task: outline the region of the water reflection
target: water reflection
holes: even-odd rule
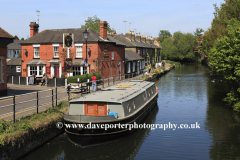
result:
[[[149,135],[150,129],[138,129],[130,135],[118,140],[100,145],[83,148],[78,147],[80,146],[75,145],[68,140],[66,135],[64,134],[56,138],[49,143],[45,145],[23,158],[25,160],[36,159],[34,160],[51,159],[55,159],[59,160],[62,159],[66,160],[85,159],[133,159],[144,141],[145,138]],[[143,123],[150,124],[154,124],[158,110],[158,106],[155,106],[149,114],[144,120]]]
[[[62,135],[54,139],[40,148],[23,158],[28,160],[33,159],[62,159],[66,160],[83,159],[168,159],[240,159],[240,116],[235,116],[230,108],[227,108],[225,103],[221,101],[231,86],[227,83],[217,78],[212,82],[213,77],[208,76],[207,68],[202,65],[188,64],[183,66],[178,67],[155,81],[159,90],[158,105],[155,111],[149,114],[149,116],[145,119],[145,123],[168,124],[169,122],[177,124],[192,124],[196,122],[200,124],[201,129],[178,129],[174,130],[170,129],[165,130],[161,129],[151,130],[147,129],[138,130],[132,134],[116,141],[88,148],[81,148],[69,142],[66,135]]]

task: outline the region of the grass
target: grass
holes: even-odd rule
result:
[[[37,114],[36,114],[29,116],[23,117],[20,119],[16,120],[14,124],[13,121],[6,121],[4,120],[0,121],[0,145],[1,147],[7,144],[12,143],[14,146],[14,141],[23,138],[26,133],[26,135],[29,133],[33,131],[38,131],[39,133],[39,129],[47,129],[47,127],[51,126],[56,125],[56,122],[62,121],[63,116],[58,111],[65,113],[68,109],[68,102],[66,101],[62,101],[59,105],[53,108],[49,108],[44,112]]]

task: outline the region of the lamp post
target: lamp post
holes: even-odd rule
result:
[[[88,33],[89,33],[86,28],[85,31],[83,33],[84,37],[86,41],[86,59],[85,60],[86,64],[88,63],[87,54],[87,45]],[[86,78],[88,82],[88,74],[86,71]],[[88,65],[87,64],[87,69],[88,69]],[[88,71],[89,70],[87,70],[87,71]]]

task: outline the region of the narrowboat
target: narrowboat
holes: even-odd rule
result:
[[[79,98],[75,99],[69,101],[69,108],[68,112],[64,114],[65,130],[70,141],[81,146],[86,146],[93,145],[110,141],[115,140],[124,136],[134,130],[133,125],[130,129],[129,125],[140,124],[146,116],[157,103],[158,91],[154,82],[145,81],[139,80],[129,80],[131,81],[126,81],[113,85],[107,87],[99,91],[87,94]]]

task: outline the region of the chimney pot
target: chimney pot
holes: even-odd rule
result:
[[[30,28],[30,37],[34,36],[34,35],[38,34],[39,25],[35,22],[30,22],[30,26],[29,24]]]

